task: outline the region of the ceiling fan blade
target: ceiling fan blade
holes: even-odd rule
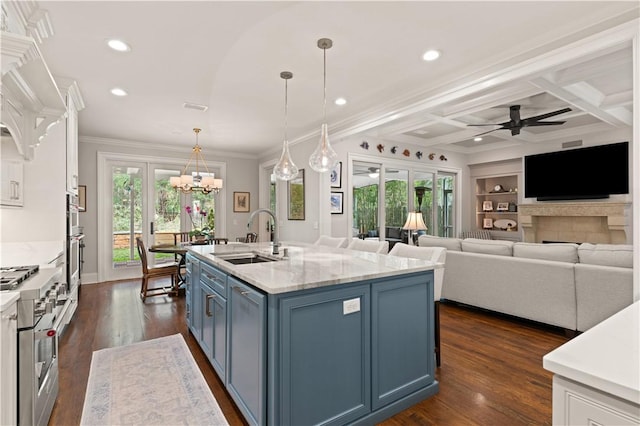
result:
[[[571,111],[571,108],[566,108],[552,112],[535,116],[529,117],[524,120],[531,122],[536,121],[542,120],[548,118],[565,113]]]
[[[485,124],[467,124],[467,126],[502,126],[505,124],[503,123],[489,123]]]
[[[539,126],[556,125],[561,125],[563,124],[567,122],[565,121],[535,121],[530,123],[525,121],[523,127]]]
[[[474,137],[478,137],[498,130],[503,130],[504,128],[502,127],[500,128],[499,128],[488,131],[475,135]]]

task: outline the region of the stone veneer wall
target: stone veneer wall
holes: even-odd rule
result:
[[[631,203],[572,202],[568,203],[555,203],[520,204],[519,209],[520,226],[524,229],[524,242],[560,241],[581,243],[585,242],[594,243],[631,244],[631,231],[630,227],[631,213]]]

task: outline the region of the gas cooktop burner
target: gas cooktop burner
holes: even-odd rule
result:
[[[0,267],[0,290],[13,290],[22,282],[39,271],[39,265],[28,265],[26,266]]]

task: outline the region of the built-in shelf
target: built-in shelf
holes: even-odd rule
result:
[[[518,205],[518,175],[512,174],[478,178],[475,179],[475,198],[474,202],[476,215],[475,226],[477,230],[488,230],[495,234],[494,238],[504,237],[504,232],[516,239],[520,237],[519,228]],[[486,210],[487,205],[491,208]]]

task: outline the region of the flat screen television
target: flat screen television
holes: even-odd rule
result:
[[[628,142],[616,143],[555,152],[524,156],[524,170],[525,198],[534,198],[540,201],[608,198],[612,194],[629,194],[629,151]]]

